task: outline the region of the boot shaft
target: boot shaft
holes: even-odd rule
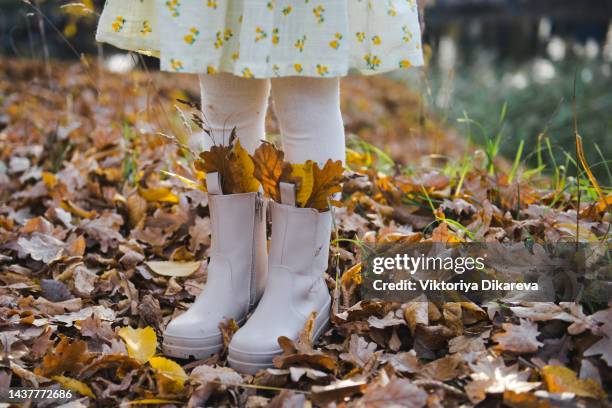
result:
[[[231,264],[232,284],[237,290],[249,288],[252,306],[263,292],[267,273],[266,228],[266,203],[260,193],[243,193],[226,195],[216,194],[209,194],[209,208],[211,223],[211,258],[224,259]]]
[[[329,242],[331,234],[331,211],[321,212],[311,208],[300,208],[288,205],[271,202],[272,231],[272,241],[269,257],[269,264],[285,266],[300,274],[319,274],[327,269],[329,252]]]

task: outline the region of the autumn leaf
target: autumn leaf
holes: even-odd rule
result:
[[[229,162],[229,171],[233,186],[233,190],[229,193],[237,193],[258,192],[261,183],[254,177],[254,170],[255,168],[253,160],[249,154],[241,145],[239,139],[237,139],[232,149]]]
[[[296,200],[298,206],[303,207],[305,206],[312,193],[314,185],[314,162],[308,161],[303,164],[292,164],[291,178],[298,180],[297,187],[297,195]]]
[[[578,136],[575,163],[584,172],[582,190],[551,183],[549,175],[526,164],[519,177],[510,176],[502,160],[491,175],[486,156],[457,137],[463,130],[449,131],[432,119],[423,128],[419,97],[413,91],[386,77],[356,78],[343,84],[343,114],[354,150],[347,150],[347,162],[356,170],[324,175],[327,164],[287,163],[283,151],[265,142],[249,160],[233,129],[227,146],[218,146],[201,156],[185,145],[192,123],[162,120],[175,105],[175,98],[188,98],[190,78],[136,70],[119,75],[107,71],[91,92],[98,72],[87,70],[88,56],[80,64],[39,63],[35,60],[0,59],[0,107],[0,327],[0,387],[61,387],[101,405],[232,406],[343,406],[357,408],[397,406],[501,406],[531,408],[606,404],[612,353],[612,308],[604,302],[609,280],[605,251],[610,225],[611,188],[597,183],[595,170],[590,173],[586,147]],[[254,189],[253,178],[262,184],[266,196],[280,202],[280,181],[294,184],[296,206],[325,210],[342,180],[342,211],[334,211],[335,243],[330,249],[332,272],[324,275],[332,296],[330,329],[314,343],[311,318],[299,337],[290,333],[278,340],[284,353],[273,360],[277,367],[261,370],[254,376],[239,373],[228,366],[227,347],[239,325],[232,319],[213,323],[221,332],[224,348],[211,357],[185,364],[156,355],[158,330],[198,297],[207,283],[202,260],[211,255],[211,224],[205,168],[219,174],[224,194]],[[505,253],[509,269],[521,265],[527,273],[520,281],[550,282],[555,289],[570,290],[576,278],[583,302],[532,302],[519,298],[496,300],[480,306],[467,301],[418,298],[407,303],[364,299],[360,247],[378,244],[403,245],[434,241],[452,243],[466,240],[521,247]],[[542,261],[550,242],[570,241],[567,256],[574,258],[575,238],[594,244],[585,263],[593,273],[552,280],[521,255],[530,253]],[[197,104],[191,104],[194,123],[206,134],[206,123]],[[396,137],[418,127],[420,139]],[[556,271],[574,275],[576,269],[554,266]],[[194,158],[195,172],[186,168]],[[151,93],[150,80],[160,92]],[[151,328],[133,330],[121,326]]]
[[[156,372],[156,378],[158,382],[158,387],[162,390],[162,394],[171,394],[181,392],[184,388],[185,381],[187,380],[188,376],[180,365],[173,361],[164,357],[151,357],[148,361],[151,366]]]
[[[171,189],[164,187],[155,187],[147,188],[139,187],[138,191],[140,195],[146,200],[150,202],[165,202],[174,204],[178,203],[179,199],[177,195],[173,193]]]
[[[189,276],[195,272],[199,269],[202,263],[201,261],[182,262],[172,261],[149,261],[144,263],[154,272],[160,275],[166,276],[177,277],[185,277]]]
[[[518,393],[511,391],[505,391],[503,395],[503,400],[504,404],[511,408],[553,408],[552,404],[546,400],[539,399],[537,396],[531,393]]]
[[[82,218],[86,218],[90,219],[96,217],[96,211],[88,211],[79,206],[70,200],[63,199],[60,204],[61,208],[69,212]]]
[[[231,150],[231,146],[223,145],[213,145],[207,150],[200,153],[200,161],[196,161],[195,164],[197,170],[207,173],[212,173],[217,172],[221,174],[225,174],[228,167],[227,163]]]
[[[92,398],[96,398],[94,393],[88,385],[76,379],[64,376],[53,376],[51,379],[59,383],[63,388],[71,390],[77,392],[82,395]]]
[[[344,169],[340,160],[335,162],[330,159],[325,164],[323,168],[319,168],[318,164],[314,162],[313,173],[314,182],[311,195],[304,207],[314,208],[320,211],[325,211],[329,208],[328,200],[331,200],[333,194],[341,191],[340,183],[342,181]]]
[[[56,347],[48,351],[44,357],[41,366],[36,368],[35,373],[47,377],[51,377],[55,375],[62,375],[67,372],[76,372],[90,359],[90,355],[87,350],[87,344],[82,340],[77,340],[71,341],[68,337],[62,336],[60,341]]]
[[[343,380],[339,380],[327,385],[314,385],[311,389],[313,401],[323,406],[333,401],[340,401],[350,396],[363,391],[366,387],[366,382],[363,380],[359,381],[352,379],[347,379]]]
[[[392,377],[387,384],[382,386],[378,385],[372,387],[368,387],[364,393],[363,398],[359,401],[361,406],[371,408],[400,407],[409,408],[420,408],[426,405],[427,397],[427,393],[410,382],[408,379]]]
[[[441,381],[450,381],[457,378],[466,372],[463,367],[463,356],[459,354],[455,354],[453,355],[449,355],[433,361],[427,364],[420,370],[418,374],[427,378],[430,378]]]
[[[584,356],[590,356],[601,355],[601,358],[606,362],[609,367],[612,367],[612,322],[606,322],[601,328],[601,333],[603,337],[584,352]]]
[[[243,381],[242,377],[234,369],[227,367],[214,367],[204,364],[198,366],[193,369],[189,376],[191,381],[200,384],[205,384],[209,382],[216,381],[220,382],[223,385],[234,385],[241,384]]]
[[[296,365],[305,365],[322,368],[330,371],[334,370],[336,363],[334,358],[320,351],[312,349],[312,339],[314,327],[314,323],[316,318],[316,312],[312,312],[298,336],[298,340],[294,341],[285,336],[279,336],[278,341],[279,345],[283,351],[283,355],[274,357],[273,361],[276,368],[285,368]]]
[[[362,283],[363,279],[361,272],[362,268],[362,263],[357,263],[344,272],[341,278],[341,284],[346,287],[347,287],[353,284],[358,286]]]
[[[537,340],[539,333],[537,324],[521,318],[519,326],[509,323],[503,323],[502,326],[504,332],[495,334],[492,339],[499,344],[495,347],[499,350],[520,353],[531,353],[536,352],[539,348],[543,346],[543,343]]]
[[[183,401],[173,399],[155,398],[146,398],[142,399],[134,400],[126,402],[126,405],[130,406],[133,405],[156,405],[177,404],[182,404]]]
[[[474,362],[470,362],[469,366],[473,371],[470,375],[473,381],[466,386],[466,393],[471,401],[475,403],[479,402],[485,399],[487,393],[502,393],[506,391],[513,391],[519,393],[528,392],[540,386],[540,383],[527,381],[530,375],[529,371],[519,371],[518,364],[510,366],[506,366],[502,358],[487,355]]]
[[[280,203],[280,191],[279,182],[282,174],[284,153],[276,148],[272,143],[263,143],[254,151],[253,159],[255,167],[254,171],[254,175],[262,185],[265,195]]]
[[[157,337],[153,327],[147,327],[143,329],[134,329],[128,326],[119,329],[118,334],[123,340],[127,349],[128,355],[142,364],[146,363],[155,354],[157,346]]]
[[[136,193],[129,195],[126,202],[128,211],[128,216],[129,226],[132,228],[136,227],[141,220],[146,216],[147,202],[143,197]]]
[[[349,343],[348,352],[340,354],[340,359],[351,363],[358,367],[362,367],[366,365],[373,356],[377,348],[376,342],[369,342],[362,337],[352,333]]]
[[[598,399],[606,398],[606,393],[602,390],[601,385],[594,380],[590,378],[582,380],[578,378],[576,373],[567,367],[549,365],[542,368],[541,373],[547,388],[550,392],[557,393],[561,393],[568,392],[583,397]]]
[[[34,232],[29,240],[24,237],[20,237],[17,242],[20,250],[31,257],[32,259],[44,262],[45,264],[49,264],[60,259],[61,258],[65,247],[65,243],[50,235],[37,232]]]
[[[200,154],[200,160],[197,160],[194,164],[196,170],[201,171],[208,174],[217,172],[220,176],[222,185],[222,191],[226,193],[233,190],[231,183],[232,183],[229,172],[229,158],[231,150],[231,146],[219,145],[213,145],[209,150],[205,151]]]
[[[429,324],[428,302],[424,301],[415,301],[407,304],[404,310],[404,317],[407,322],[410,329],[412,333],[414,333],[418,325],[423,325],[425,326]]]

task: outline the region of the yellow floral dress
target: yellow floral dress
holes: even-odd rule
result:
[[[213,74],[217,72],[227,72],[245,77],[264,78],[283,76],[312,76],[323,77],[344,76],[352,69],[367,74],[374,74],[423,64],[418,16],[417,0],[107,0],[98,25],[96,39],[124,49],[146,53],[160,58],[162,71]]]

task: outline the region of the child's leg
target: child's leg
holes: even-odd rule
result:
[[[246,317],[251,305],[256,304],[263,291],[267,276],[266,225],[266,206],[258,193],[226,194],[216,191],[208,184],[208,204],[212,229],[211,234],[210,261],[208,265],[206,286],[188,310],[173,319],[164,330],[163,350],[168,355],[180,358],[204,358],[218,352],[223,347],[223,336],[219,328],[219,324],[230,318],[241,324]],[[236,127],[242,145],[250,152],[254,151],[260,140],[264,138],[264,126],[269,90],[269,80],[244,79],[227,74],[219,74],[210,76],[201,76],[203,114],[215,140],[205,136],[204,146],[207,150],[214,144],[228,144],[232,128]]]
[[[272,229],[268,265],[268,274],[264,294],[247,323],[233,335],[228,351],[228,363],[239,371],[255,374],[258,369],[272,367],[273,357],[282,353],[277,340],[280,335],[295,339],[306,324],[307,318],[312,312],[316,313],[312,330],[313,341],[326,330],[331,310],[331,299],[324,277],[328,264],[332,220],[331,211],[320,212],[311,208],[301,208],[285,204],[271,203]],[[297,164],[312,159],[321,165],[329,159],[345,161],[345,139],[339,103],[339,78],[293,78],[272,79],[272,88],[275,110],[280,123],[286,160]]]
[[[242,144],[251,154],[265,137],[265,117],[267,108],[270,85],[268,79],[247,79],[225,73],[210,75],[200,75],[200,81],[202,100],[202,107],[205,123],[212,130],[213,139],[204,134],[203,146],[204,150],[209,150],[211,146],[215,144],[220,145],[227,144],[233,127],[237,127],[237,134]]]
[[[284,77],[272,79],[272,92],[274,104],[274,109],[280,124],[283,148],[287,160],[294,163],[301,163],[307,160],[314,160],[321,165],[329,159],[345,161],[345,139],[344,128],[340,108],[339,85],[339,78]]]

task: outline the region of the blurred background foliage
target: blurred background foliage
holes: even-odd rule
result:
[[[580,134],[584,137],[587,157],[595,173],[604,185],[612,185],[608,160],[612,155],[612,2],[606,0],[571,0],[419,0],[425,11],[425,49],[429,63],[423,71],[397,72],[391,75],[420,91],[429,109],[438,120],[455,127],[472,142],[485,146],[499,136],[499,152],[512,160],[522,140],[525,144],[523,155],[531,165],[545,164],[549,169],[570,164],[574,154],[573,113],[572,106],[575,77],[578,125]],[[103,58],[108,67],[117,71],[132,69],[138,62],[115,48],[95,44],[94,35],[97,18],[103,4],[102,0],[33,0],[32,4],[40,8],[45,16],[38,15],[26,0],[0,0],[0,56],[31,58],[75,58],[81,54],[91,54]],[[551,148],[537,157],[537,145]],[[156,60],[146,59],[148,67],[156,67]]]

